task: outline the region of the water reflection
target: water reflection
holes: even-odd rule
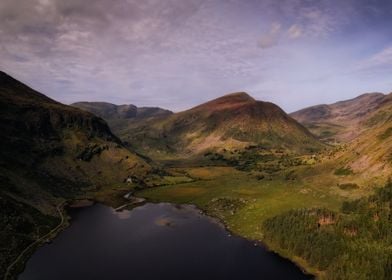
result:
[[[71,209],[72,225],[59,235],[52,243],[39,248],[28,262],[25,271],[20,275],[19,280],[107,279],[120,280],[148,280],[157,279],[161,280],[226,279],[244,279],[248,280],[259,279],[310,279],[292,263],[242,238],[230,237],[227,231],[212,219],[205,216],[193,206],[175,206],[171,204],[148,204],[129,210],[115,211],[111,208],[100,204],[85,208]]]

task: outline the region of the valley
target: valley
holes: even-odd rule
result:
[[[390,231],[390,186],[387,182],[391,172],[392,134],[390,130],[392,107],[389,95],[366,95],[334,105],[326,111],[325,106],[317,106],[300,113],[287,114],[275,104],[258,101],[244,92],[229,94],[184,111],[175,113],[159,108],[141,108],[131,105],[115,105],[107,103],[85,102],[67,106],[52,100],[1,72],[0,81],[0,124],[5,136],[0,140],[3,147],[0,156],[1,179],[0,202],[3,207],[1,240],[2,255],[1,272],[5,272],[23,250],[36,242],[57,227],[60,221],[56,206],[67,201],[92,200],[116,208],[130,202],[123,196],[129,193],[154,203],[169,202],[177,205],[190,204],[196,206],[208,215],[219,219],[234,234],[265,245],[271,250],[293,261],[306,271],[322,279],[362,279],[349,267],[353,264],[362,266],[361,275],[377,275],[377,279],[389,279],[390,240],[376,235]],[[16,277],[33,251],[32,249],[12,267],[9,279]],[[320,253],[331,239],[329,263],[323,262]],[[312,130],[314,126],[331,131],[332,127],[340,127],[332,134],[338,141],[323,137],[330,132]],[[362,242],[368,245],[357,260],[357,244]],[[377,267],[370,265],[378,253],[385,256]],[[131,210],[135,205],[130,205],[120,211]],[[364,108],[364,103],[370,103],[368,110]],[[342,242],[349,247],[336,246]]]
[[[192,151],[188,152],[188,158],[169,155],[171,151],[165,153],[149,154],[156,162],[160,162],[168,173],[164,181],[152,183],[147,189],[137,191],[136,195],[146,198],[154,202],[168,201],[172,203],[196,205],[208,214],[222,220],[230,231],[251,240],[257,240],[266,244],[269,248],[294,261],[307,271],[323,279],[371,279],[388,279],[389,260],[387,256],[381,263],[371,265],[376,255],[381,254],[391,256],[387,248],[382,254],[377,248],[384,246],[379,241],[365,237],[367,229],[362,228],[364,236],[359,237],[346,233],[330,237],[353,246],[347,254],[342,247],[331,247],[330,267],[317,258],[318,245],[324,250],[331,246],[316,243],[302,246],[309,246],[306,252],[314,251],[314,254],[304,254],[289,246],[283,244],[278,240],[296,232],[295,224],[285,227],[276,232],[271,226],[274,222],[294,209],[307,209],[321,213],[334,213],[326,215],[340,215],[345,222],[339,223],[339,231],[348,232],[357,228],[353,220],[351,226],[345,224],[355,216],[342,210],[342,206],[362,200],[384,185],[390,175],[390,163],[386,157],[390,154],[391,145],[388,130],[390,104],[388,95],[370,94],[361,96],[353,100],[341,102],[343,110],[347,104],[354,109],[348,111],[334,123],[327,119],[328,125],[340,126],[341,130],[337,133],[338,141],[331,141],[318,134],[323,143],[306,151],[277,145],[275,148],[261,144],[245,144],[241,147],[226,145],[227,148],[216,147],[198,154]],[[304,229],[299,229],[296,235],[307,234],[323,234],[332,230],[330,225],[307,233]],[[361,241],[375,244],[366,249],[366,255],[361,255],[355,244]],[[353,271],[349,268],[355,261],[368,264],[362,266],[363,270]],[[146,139],[150,149],[156,148],[149,140],[149,134]],[[365,109],[364,102],[370,101],[370,108]],[[346,138],[350,130],[356,133]],[[307,222],[317,226],[317,220]],[[180,182],[176,181],[173,177],[181,177]],[[322,240],[327,241],[329,237],[325,235]],[[362,108],[364,112],[358,112],[357,108]],[[384,221],[386,228],[390,222]],[[365,155],[366,161],[360,160]],[[342,255],[345,260],[338,260]],[[158,123],[166,122],[159,119]],[[154,120],[149,124],[154,126]]]

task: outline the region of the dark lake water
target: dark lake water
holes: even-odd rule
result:
[[[37,250],[28,262],[25,271],[19,276],[18,280],[74,280],[83,279],[138,280],[155,279],[159,280],[220,279],[258,279],[262,280],[271,279],[311,279],[305,275],[292,263],[244,239],[232,236],[216,221],[199,213],[197,209],[191,206],[175,206],[167,203],[155,204],[149,203],[129,211],[115,212],[112,208],[99,204],[87,208],[71,209],[70,214],[72,218],[71,226],[61,233],[51,244],[47,244]]]

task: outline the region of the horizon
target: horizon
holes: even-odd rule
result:
[[[0,68],[33,88],[58,101],[68,104],[83,100],[108,102],[115,104],[134,104],[141,107],[156,106],[178,112],[231,92],[247,92],[256,99],[275,103],[289,113],[318,104],[328,104],[353,98],[366,92],[378,92],[387,93],[392,91],[392,82],[389,75],[392,69],[392,3],[384,0],[374,1],[304,1],[224,1],[193,0],[185,3],[178,0],[141,2],[120,0],[116,1],[97,0],[94,5],[72,1],[47,0],[17,1],[6,0],[0,3]]]
[[[244,91],[239,91],[235,92],[231,92],[206,100],[202,101],[199,103],[191,105],[188,107],[181,110],[172,110],[168,108],[162,106],[158,104],[153,104],[145,106],[137,104],[131,102],[127,103],[114,103],[103,100],[83,100],[77,101],[70,103],[63,103],[63,104],[71,106],[76,103],[104,103],[111,104],[117,106],[121,106],[132,105],[138,108],[144,108],[148,107],[153,108],[160,108],[166,110],[172,111],[173,113],[177,113],[188,110],[213,100],[226,96],[239,93],[244,93],[255,99],[256,101],[269,102],[274,104],[278,106],[284,110],[288,114],[294,113],[301,110],[306,109],[310,107],[321,105],[331,105],[340,102],[355,99],[364,95],[373,94],[379,94],[388,95],[392,93],[392,92],[366,92],[355,96],[348,99],[338,100],[333,101],[330,103],[324,103],[312,104],[306,107],[300,108],[294,111],[286,111],[280,104],[266,100],[261,100],[256,98],[248,92]],[[0,69],[0,71],[14,79],[18,81],[35,90],[37,90],[34,87],[23,81],[18,80],[17,78]],[[55,100],[56,101],[60,101],[53,98],[49,95],[45,93],[41,92],[41,93]]]

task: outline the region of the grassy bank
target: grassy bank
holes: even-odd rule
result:
[[[267,180],[262,180],[256,175],[250,172],[243,172],[231,167],[210,167],[177,168],[176,172],[180,170],[196,180],[192,182],[169,185],[146,189],[138,192],[137,195],[155,202],[164,202],[194,204],[203,210],[209,215],[220,218],[227,227],[233,233],[252,240],[263,242],[272,250],[294,261],[310,273],[320,275],[320,271],[308,265],[306,261],[292,254],[288,250],[284,250],[272,242],[266,242],[262,227],[264,221],[293,209],[306,207],[313,208],[326,208],[337,211],[345,197],[336,194],[334,185],[328,185],[329,180],[317,185],[311,180],[288,180],[283,175]]]

